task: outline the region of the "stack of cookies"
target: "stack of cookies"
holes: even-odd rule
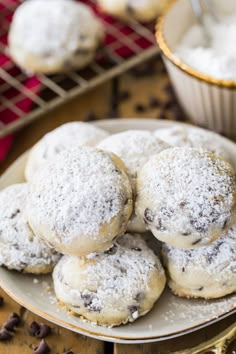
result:
[[[35,274],[53,272],[54,289],[59,302],[70,311],[94,323],[111,327],[133,321],[149,312],[164,290],[166,279],[165,273],[158,256],[146,243],[144,233],[150,231],[162,244],[162,254],[168,277],[168,284],[174,293],[181,296],[208,298],[222,296],[236,290],[234,278],[235,261],[236,181],[235,173],[224,148],[213,141],[207,150],[201,148],[212,134],[198,129],[168,130],[153,132],[142,130],[131,130],[111,135],[102,129],[86,123],[73,122],[64,125],[45,135],[32,149],[29,155],[25,171],[27,183],[11,186],[0,193],[0,264],[8,268]],[[194,141],[198,146],[191,142],[192,135],[198,136]]]

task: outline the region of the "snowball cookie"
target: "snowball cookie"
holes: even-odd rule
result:
[[[62,151],[68,148],[76,146],[94,146],[109,135],[106,131],[95,126],[91,124],[80,122],[71,122],[62,125],[45,135],[31,150],[26,164],[25,173],[25,177],[27,181],[31,181],[34,175],[48,160],[53,158]]]
[[[109,14],[119,17],[126,20],[134,19],[143,22],[151,21],[156,19],[159,14],[161,14],[164,9],[169,1],[170,0],[115,0],[117,1],[111,0],[98,0],[97,2],[102,9]]]
[[[86,319],[94,323],[111,327],[135,321],[139,317],[144,315],[150,311],[156,301],[160,296],[165,286],[166,279],[164,271],[158,258],[139,235],[126,234],[117,239],[112,247],[103,253],[98,254],[94,253],[84,258],[64,256],[56,267],[53,273],[54,286],[56,295],[59,301],[73,312],[82,316]]]
[[[175,247],[184,248],[195,248],[209,244],[221,236],[222,232],[226,231],[236,222],[236,180],[235,173],[231,165],[222,159],[218,158],[208,150],[199,149],[195,149],[187,147],[177,147],[168,149],[153,157],[143,168],[138,175],[136,207],[139,216],[143,218],[148,227],[159,240]]]
[[[25,216],[25,207],[29,192],[29,188],[28,184],[24,183],[10,186],[0,192],[0,265],[14,270],[37,274],[46,273],[50,273],[61,256],[43,242],[37,238],[35,236],[27,223]]]
[[[9,47],[9,51],[12,58],[20,67],[28,72],[37,73],[52,73],[64,71],[73,68],[81,68],[85,66],[93,60],[97,48],[104,36],[104,28],[88,6],[79,2],[72,0],[28,0],[19,6],[15,12],[10,28],[8,39]]]
[[[65,150],[54,159],[47,163],[37,174],[31,184],[30,194],[27,207],[27,216],[30,225],[37,235],[63,254],[82,256],[94,252],[100,252],[111,246],[113,239],[125,231],[133,208],[131,185],[125,172],[125,168],[121,160],[113,154],[87,147],[80,147]]]
[[[219,143],[219,135],[213,132],[203,129],[197,127],[189,126],[178,126],[177,125],[170,127],[156,130],[154,134],[160,139],[161,139],[170,145],[174,147],[178,147],[185,146],[196,148],[203,148],[211,151],[218,156],[222,157],[229,162],[231,160],[228,152],[224,147],[220,141]]]
[[[227,295],[236,291],[236,228],[235,226],[227,232],[225,236],[216,241],[209,246],[191,250],[176,249],[170,246],[164,245],[162,250],[164,262],[165,265],[169,274],[168,284],[171,289],[176,295],[192,298],[205,298],[209,299],[221,297]]]
[[[169,147],[170,146],[156,137],[150,132],[145,130],[129,130],[124,132],[123,132],[112,135],[109,136],[98,144],[98,148],[109,151],[113,152],[123,160],[128,169],[128,173],[132,183],[134,193],[135,195],[137,173],[142,166],[148,161],[150,157]],[[128,226],[128,230],[132,232],[145,232],[146,228],[142,218],[141,220],[134,212],[133,217],[132,217]]]

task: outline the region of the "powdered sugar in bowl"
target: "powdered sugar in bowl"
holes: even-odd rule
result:
[[[194,16],[189,0],[177,0],[168,11],[160,20],[157,27],[157,40],[163,55],[164,61],[181,105],[186,113],[194,123],[227,135],[231,137],[236,137],[236,52],[233,39],[236,35],[236,2],[232,0],[221,1],[213,0],[214,7],[217,14],[218,21],[214,22],[210,18],[206,18],[208,29],[211,35],[211,41],[206,46],[204,43],[204,35]]]

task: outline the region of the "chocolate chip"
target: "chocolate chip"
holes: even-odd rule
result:
[[[159,224],[155,225],[156,229],[161,231],[165,231],[166,229],[163,225],[162,219],[160,218],[158,218],[158,223]]]
[[[131,314],[131,315],[136,312],[138,311],[138,307],[135,305],[130,305],[132,306],[128,306],[128,309]]]
[[[131,250],[134,250],[140,252],[142,251],[140,248],[136,247],[132,247]]]
[[[180,208],[184,208],[186,205],[187,204],[186,201],[183,201],[179,204]]]
[[[114,245],[109,249],[107,250],[103,253],[110,255],[114,255],[117,251],[117,247],[118,246]]]
[[[144,221],[146,224],[151,223],[154,221],[154,215],[151,209],[147,208],[146,208],[144,212]]]
[[[1,295],[0,297],[0,306],[1,308],[4,304],[4,299]]]
[[[162,109],[162,111],[161,109],[157,117],[159,119],[166,119],[166,114],[165,110]]]
[[[0,331],[0,341],[3,341],[11,339],[13,335],[12,336],[12,332],[11,334],[7,329],[3,327]]]
[[[201,291],[205,288],[203,286],[201,287],[196,290]]]
[[[228,219],[227,218],[224,222],[223,227],[222,225],[222,229],[223,231],[226,227],[228,223]]]
[[[98,119],[98,118],[94,112],[88,112],[85,118],[86,121],[93,121]]]
[[[51,327],[47,326],[49,325],[44,324],[40,324],[39,328],[36,332],[35,335],[36,337],[41,339],[46,337],[51,334]]]
[[[131,97],[131,93],[128,91],[123,91],[119,93],[118,97],[120,101],[121,102],[127,100]]]
[[[101,311],[101,307],[94,305],[93,306],[93,302],[94,296],[91,294],[81,294],[81,298],[84,300],[84,304],[85,308],[86,308],[90,311],[96,312],[100,312]]]
[[[51,349],[50,351],[50,348],[45,341],[45,340],[42,339],[38,347],[35,348],[34,351],[35,354],[45,354],[50,353]]]
[[[173,94],[173,90],[172,85],[168,83],[169,84],[165,85],[164,90],[165,92]]]
[[[142,104],[142,103],[138,103],[134,105],[136,106],[134,107],[136,112],[142,113],[146,111],[146,109],[145,105]]]
[[[15,313],[12,313],[7,320],[3,325],[3,327],[10,331],[14,331],[14,328],[18,326],[20,324],[21,320],[19,316]]]
[[[185,267],[182,267],[182,272],[185,272]]]
[[[30,336],[35,336],[38,331],[39,331],[40,327],[40,326],[37,322],[33,321],[32,323],[31,321],[28,332]]]
[[[9,217],[12,219],[16,217],[20,212],[20,210],[18,209]]]
[[[201,239],[202,238],[198,239],[192,243],[193,246],[199,243],[200,241],[201,243]]]
[[[191,232],[189,231],[184,231],[186,232],[182,232],[181,235],[183,236],[187,236],[191,235]]]
[[[149,107],[152,108],[158,108],[161,104],[161,102],[157,97],[151,96],[149,99]]]

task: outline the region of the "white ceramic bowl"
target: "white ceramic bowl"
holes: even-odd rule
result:
[[[164,61],[170,76],[171,80],[180,103],[187,116],[196,124],[227,135],[231,137],[236,137],[236,81],[222,80],[207,76],[190,67],[180,60],[174,55],[174,51],[178,42],[186,31],[195,21],[194,15],[189,0],[177,0],[168,10],[164,16],[160,18],[157,27],[156,37],[163,56]],[[235,0],[220,1],[214,0],[214,5],[218,11],[228,13],[236,12],[236,4]]]

